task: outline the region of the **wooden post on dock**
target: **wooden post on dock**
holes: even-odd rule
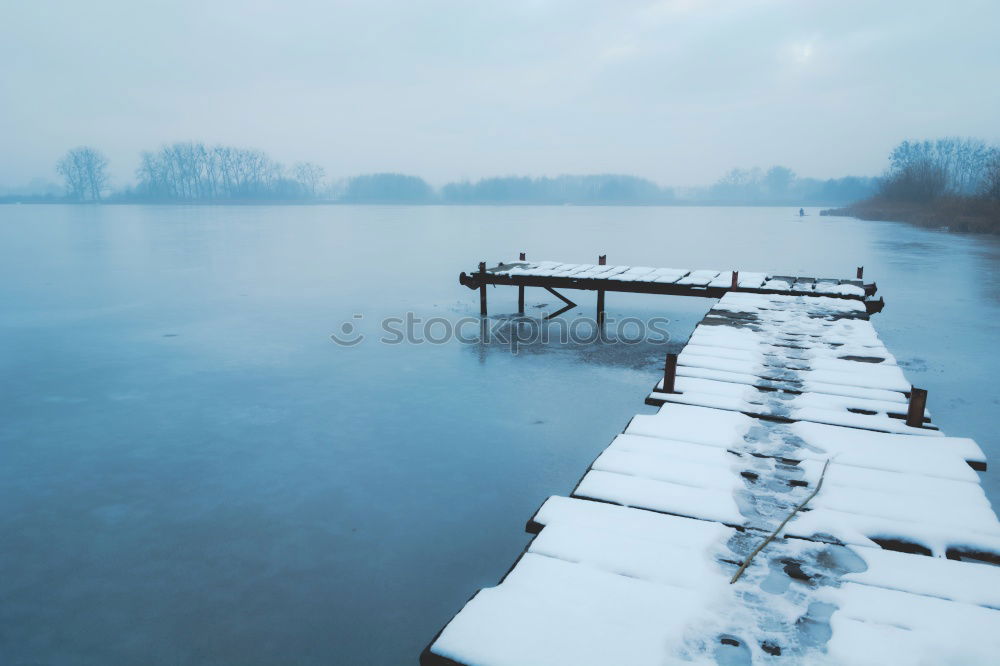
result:
[[[480,286],[480,312],[482,316],[487,316],[487,299],[486,290],[487,286],[484,281]],[[486,262],[479,262],[479,273],[484,276],[486,272]]]
[[[921,427],[923,426],[927,395],[927,390],[911,387],[910,399],[908,409],[906,420],[907,425],[913,427]]]
[[[603,327],[605,320],[605,290],[597,290],[597,324],[603,334]],[[598,265],[606,265],[606,255],[600,255],[598,259]]]
[[[739,280],[739,272],[734,270],[732,273],[731,289],[737,289]]]
[[[862,265],[861,267],[857,267],[857,271],[856,276],[857,274],[857,279],[863,279],[863,271],[864,269]]]
[[[666,393],[675,393],[675,384],[678,355],[673,353],[667,353],[664,370],[663,386],[661,392]]]
[[[525,311],[524,302],[525,290],[524,286],[518,286],[518,314],[523,315]],[[519,256],[519,260],[523,261],[526,260],[526,252],[520,252]]]

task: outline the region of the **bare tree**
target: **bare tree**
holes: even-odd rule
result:
[[[917,142],[904,141],[895,148],[890,155],[890,168],[885,178],[892,192],[899,198],[927,199],[942,195],[969,196],[981,190],[993,149],[980,139],[951,137],[929,141]],[[911,193],[904,191],[909,187],[918,188]]]
[[[71,198],[80,201],[100,201],[103,192],[107,190],[108,184],[108,176],[107,172],[108,160],[103,154],[91,147],[78,147],[68,152],[56,165],[57,172],[64,178],[67,190]]]
[[[319,187],[325,176],[325,171],[322,166],[307,162],[298,162],[293,167],[293,176],[305,189],[309,197],[314,198],[316,197]]]

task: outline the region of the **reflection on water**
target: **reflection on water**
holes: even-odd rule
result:
[[[608,319],[602,331],[591,317],[568,317],[550,320],[510,314],[492,316],[483,321],[475,342],[466,342],[468,349],[483,361],[491,354],[501,354],[507,356],[551,356],[559,358],[564,362],[646,371],[662,363],[668,352],[678,352],[684,345],[692,327],[687,321],[676,325],[665,317]],[[682,337],[675,340],[675,331],[679,331]]]
[[[1,654],[5,663],[177,664],[182,663],[413,663],[420,649],[478,587],[494,584],[527,542],[522,524],[549,494],[568,492],[593,458],[637,411],[662,369],[663,354],[685,340],[712,303],[709,299],[608,294],[608,317],[669,318],[670,344],[524,343],[514,355],[502,344],[381,344],[380,321],[409,312],[453,321],[478,314],[478,295],[457,284],[457,273],[527,251],[530,258],[590,262],[605,253],[612,264],[755,270],[813,276],[849,275],[862,264],[888,302],[875,324],[915,384],[930,389],[930,408],[947,433],[975,437],[995,460],[1000,448],[991,418],[997,411],[998,246],[993,239],[945,234],[894,224],[797,215],[797,209],[550,207],[262,207],[0,206],[0,405],[0,541]],[[516,289],[490,289],[491,324],[516,312]],[[329,338],[347,321],[357,321],[365,342],[347,349]],[[528,290],[529,317],[559,306],[546,291]],[[594,295],[584,292],[569,317],[593,315]],[[993,498],[1000,495],[995,471],[982,477]]]

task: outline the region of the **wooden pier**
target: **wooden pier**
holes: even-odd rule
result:
[[[911,386],[869,321],[871,291],[853,280],[800,282],[743,273],[721,286],[722,273],[688,271],[670,281],[630,279],[674,276],[665,269],[604,271],[545,262],[480,271],[461,280],[474,289],[486,284],[721,296],[678,355],[669,354],[646,403],[660,407],[656,414],[637,414],[592,464],[568,497],[551,496],[526,523],[535,537],[497,586],[480,590],[431,642],[419,659],[424,666],[607,665],[626,666],[677,663],[811,663],[823,658],[838,664],[996,663],[1000,638],[1000,526],[975,472],[987,468],[984,454],[972,439],[944,436],[926,410],[927,392]]]
[[[519,313],[524,314],[524,289],[529,286],[545,289],[567,303],[566,307],[550,316],[556,316],[577,305],[555,289],[597,291],[596,319],[603,322],[605,293],[616,292],[690,296],[720,298],[730,292],[785,295],[820,295],[864,302],[867,313],[880,312],[885,301],[872,299],[877,290],[876,283],[863,283],[863,268],[858,266],[856,279],[822,278],[773,275],[761,272],[750,272],[643,267],[639,266],[607,265],[605,255],[599,256],[597,264],[575,264],[550,261],[528,262],[522,252],[518,260],[500,263],[489,269],[486,262],[480,262],[477,270],[471,273],[462,272],[459,277],[460,284],[480,292],[480,314],[487,315],[487,286],[516,286],[519,290]]]

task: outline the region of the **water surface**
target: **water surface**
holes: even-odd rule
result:
[[[414,664],[418,652],[477,588],[494,584],[525,545],[524,522],[549,494],[567,493],[594,457],[642,406],[662,360],[662,346],[533,345],[514,356],[501,345],[379,345],[381,318],[406,315],[455,321],[478,312],[478,295],[458,285],[457,272],[528,251],[530,257],[589,263],[606,253],[610,263],[767,271],[783,274],[849,276],[862,264],[888,302],[874,324],[916,385],[929,389],[934,420],[949,434],[975,437],[997,462],[998,357],[994,349],[1000,322],[1000,244],[991,238],[922,230],[899,224],[808,216],[777,208],[539,207],[312,207],[0,206],[0,662],[15,664]],[[708,299],[611,294],[609,316],[668,316],[673,339],[683,342],[712,302]],[[491,315],[504,316],[516,310],[516,290],[489,289]],[[347,320],[368,337],[355,347],[336,346],[329,338]],[[528,290],[533,313],[562,306],[544,291]],[[982,477],[994,504],[1000,496],[1000,476],[991,470]],[[587,292],[578,299],[590,316],[594,295]]]

